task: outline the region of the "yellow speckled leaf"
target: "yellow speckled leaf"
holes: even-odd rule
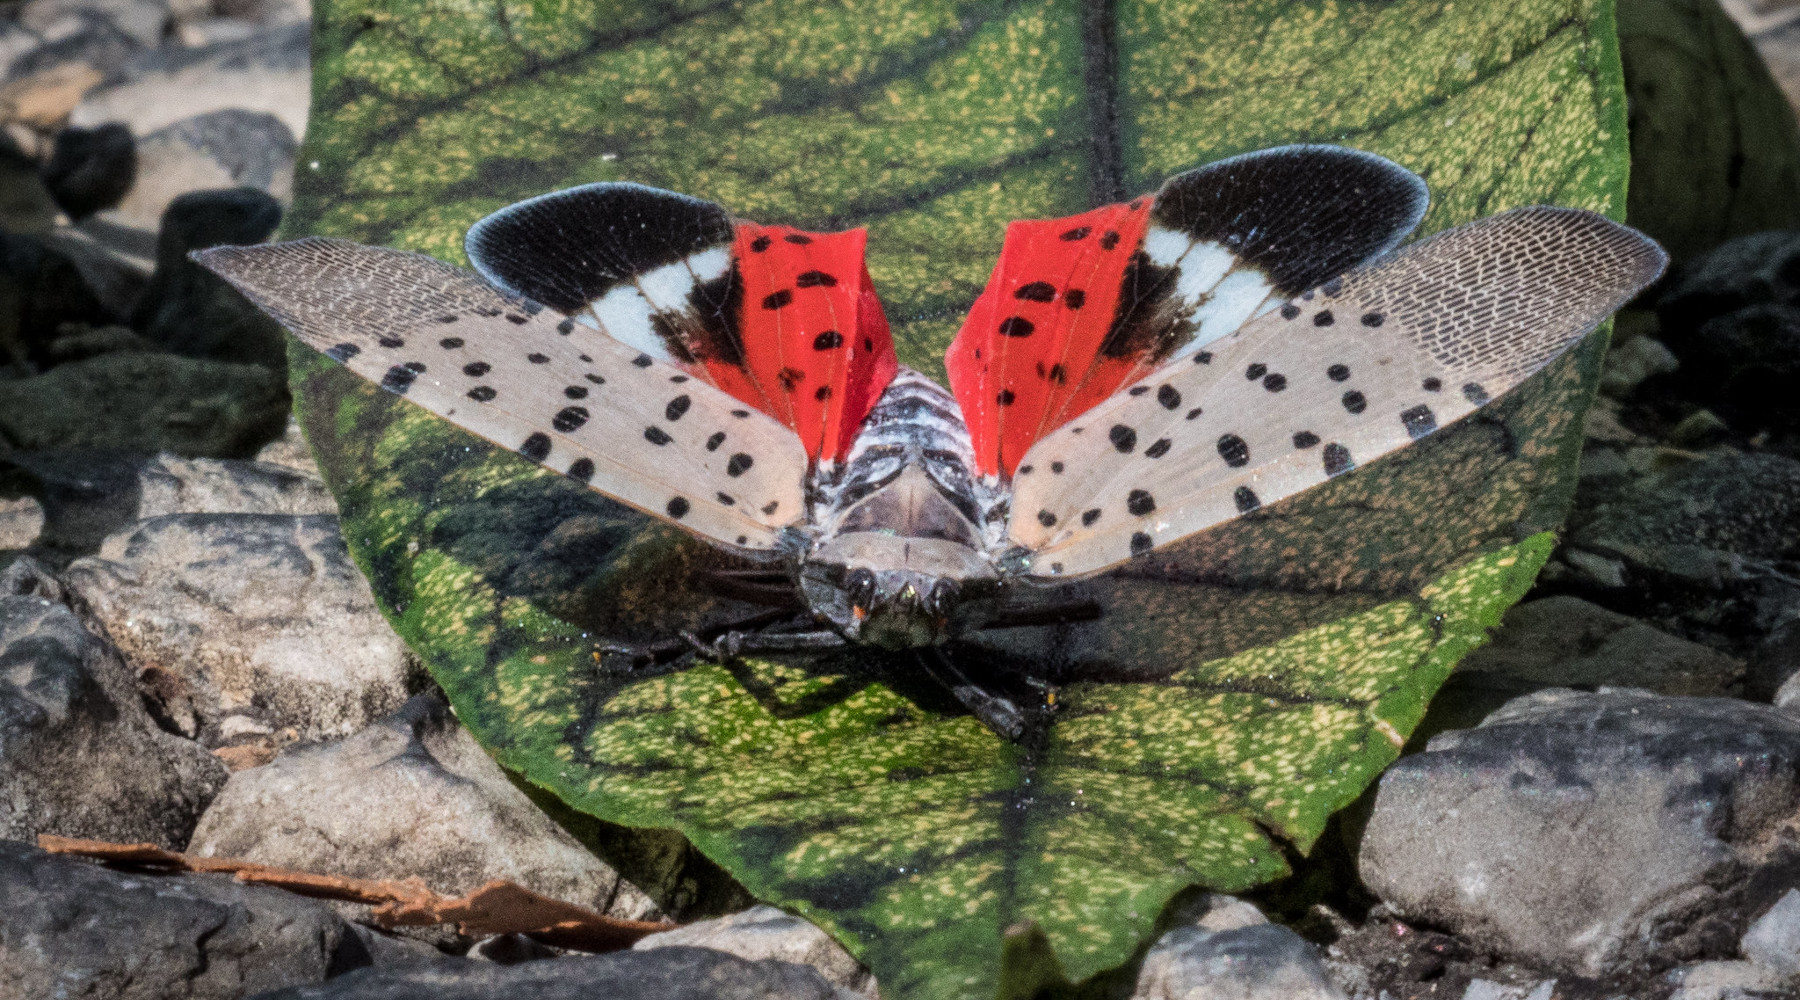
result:
[[[1235,892],[1275,878],[1394,757],[1453,664],[1530,584],[1573,486],[1572,466],[1602,344],[1597,338],[1511,397],[1404,452],[1203,536],[1174,568],[1130,568],[1081,585],[1107,612],[1095,622],[1007,630],[957,654],[1078,665],[1056,681],[1059,708],[1040,738],[1016,745],[995,738],[904,656],[856,654],[623,673],[594,656],[607,643],[656,643],[743,613],[698,573],[719,558],[701,544],[475,439],[296,348],[293,371],[303,419],[344,512],[346,537],[384,606],[477,736],[503,763],[583,812],[625,825],[677,828],[759,897],[806,912],[873,967],[887,997],[1011,997],[1128,962],[1173,894],[1194,883]],[[1422,173],[1434,189],[1428,231],[1527,202],[1556,202],[1620,214],[1624,193],[1625,121],[1610,5],[1602,0],[1183,0],[1171,3],[737,2],[646,5],[580,0],[320,0],[315,105],[289,228],[423,250],[459,263],[462,230],[502,204],[573,183],[624,178],[717,199],[745,217],[823,229],[868,225],[871,267],[906,362],[930,372],[990,270],[1008,219],[1071,214],[1224,155],[1295,140],[1343,142],[1382,153]]]

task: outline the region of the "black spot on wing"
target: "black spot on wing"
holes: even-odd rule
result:
[[[1380,157],[1341,147],[1298,144],[1232,157],[1172,178],[1160,189],[1151,212],[1152,223],[1224,246],[1246,264],[1268,275],[1280,294],[1291,295],[1307,290],[1394,246],[1419,223],[1428,199],[1424,183],[1410,172]]]
[[[572,463],[566,474],[570,478],[583,483],[591,481],[595,471],[595,466],[592,460],[587,458],[581,458]]]
[[[551,442],[548,436],[540,432],[533,432],[521,444],[518,450],[520,454],[535,461],[542,462],[547,458],[551,450]]]
[[[743,303],[743,285],[735,263],[725,273],[713,279],[695,284],[689,293],[687,315],[691,321],[684,323],[669,321],[666,330],[660,326],[657,331],[676,357],[686,361],[714,361],[741,367],[746,362],[739,321]],[[654,318],[663,319],[659,312]]]
[[[1161,306],[1173,290],[1178,268],[1157,266],[1140,250],[1133,253],[1121,278],[1120,293],[1109,330],[1101,344],[1100,355],[1110,358],[1146,358],[1159,363],[1179,345],[1173,335],[1181,328],[1180,324],[1170,325],[1162,314]]]
[[[1241,467],[1248,464],[1250,457],[1249,445],[1238,435],[1227,433],[1219,438],[1216,445],[1218,452],[1229,467]]]
[[[338,344],[328,349],[323,353],[340,363],[346,363],[362,352],[356,344],[347,342]]]
[[[406,394],[411,387],[417,376],[417,372],[404,365],[395,365],[386,372],[380,382],[381,387],[391,392],[402,395]]]
[[[465,238],[465,251],[477,271],[499,288],[566,313],[577,311],[629,278],[732,241],[733,227],[729,214],[718,205],[684,195],[628,183],[599,183],[558,191],[509,206],[475,223]]]
[[[1246,514],[1256,510],[1261,506],[1261,501],[1252,489],[1246,486],[1239,486],[1234,493],[1234,502],[1239,513]]]
[[[1322,453],[1322,463],[1324,472],[1328,477],[1338,475],[1348,471],[1355,466],[1351,455],[1347,448],[1340,444],[1334,442],[1326,445]]]
[[[1431,434],[1437,429],[1435,415],[1428,406],[1422,404],[1402,411],[1400,418],[1410,437],[1415,440]]]
[[[1054,300],[1056,293],[1056,287],[1047,282],[1038,281],[1025,284],[1015,290],[1014,297],[1021,300],[1040,302],[1050,302]]]

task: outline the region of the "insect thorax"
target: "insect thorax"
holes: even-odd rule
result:
[[[820,473],[811,493],[818,531],[801,572],[802,590],[811,608],[852,638],[882,646],[913,647],[941,642],[959,632],[965,608],[995,589],[998,579],[992,556],[1002,538],[1007,507],[1003,488],[978,478],[970,436],[952,395],[925,376],[903,367],[866,418],[844,463]]]

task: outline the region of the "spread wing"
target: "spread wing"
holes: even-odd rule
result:
[[[1438,235],[1308,292],[1155,372],[1036,442],[1015,472],[1010,540],[1033,551],[1029,573],[1046,577],[1090,574],[1341,475],[1462,418],[1549,363],[1660,274],[1667,258],[1649,238],[1590,212],[1535,206],[1495,216]]]
[[[864,262],[866,230],[815,233],[736,220],[714,203],[633,183],[599,183],[554,192],[507,207],[472,226],[464,244],[475,269],[497,286],[577,319],[577,339],[603,334],[683,369],[787,425],[800,437],[813,461],[840,461],[866,414],[898,370],[892,340]]]
[[[208,250],[195,256],[307,343],[370,380],[475,433],[618,500],[723,545],[764,550],[776,548],[779,530],[803,519],[807,453],[792,431],[727,394],[625,342],[593,333],[577,338],[575,321],[495,290],[475,275],[421,255],[325,238],[278,244]]]
[[[1223,160],[1169,179],[1156,195],[1058,220],[1013,222],[995,270],[946,356],[949,378],[970,429],[982,472],[1009,477],[1034,442],[1158,367],[1229,334],[1257,314],[1397,245],[1419,222],[1428,200],[1418,177],[1379,156],[1341,147],[1304,145],[1274,148]]]

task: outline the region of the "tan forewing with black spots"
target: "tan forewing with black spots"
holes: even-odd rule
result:
[[[1008,541],[1031,550],[1031,575],[1065,577],[1094,573],[1353,470],[1462,418],[1549,363],[1660,274],[1667,259],[1651,240],[1590,212],[1535,206],[1510,212],[1448,231],[1306,293],[1212,344],[1153,373],[1039,441],[1026,455],[1015,480]]]
[[[620,341],[577,329],[563,316],[498,292],[474,274],[421,255],[322,238],[282,244],[210,250],[196,256],[304,341],[358,373],[470,431],[619,500],[718,543],[748,549],[775,549],[780,528],[803,522],[807,454],[792,430],[675,367]]]

